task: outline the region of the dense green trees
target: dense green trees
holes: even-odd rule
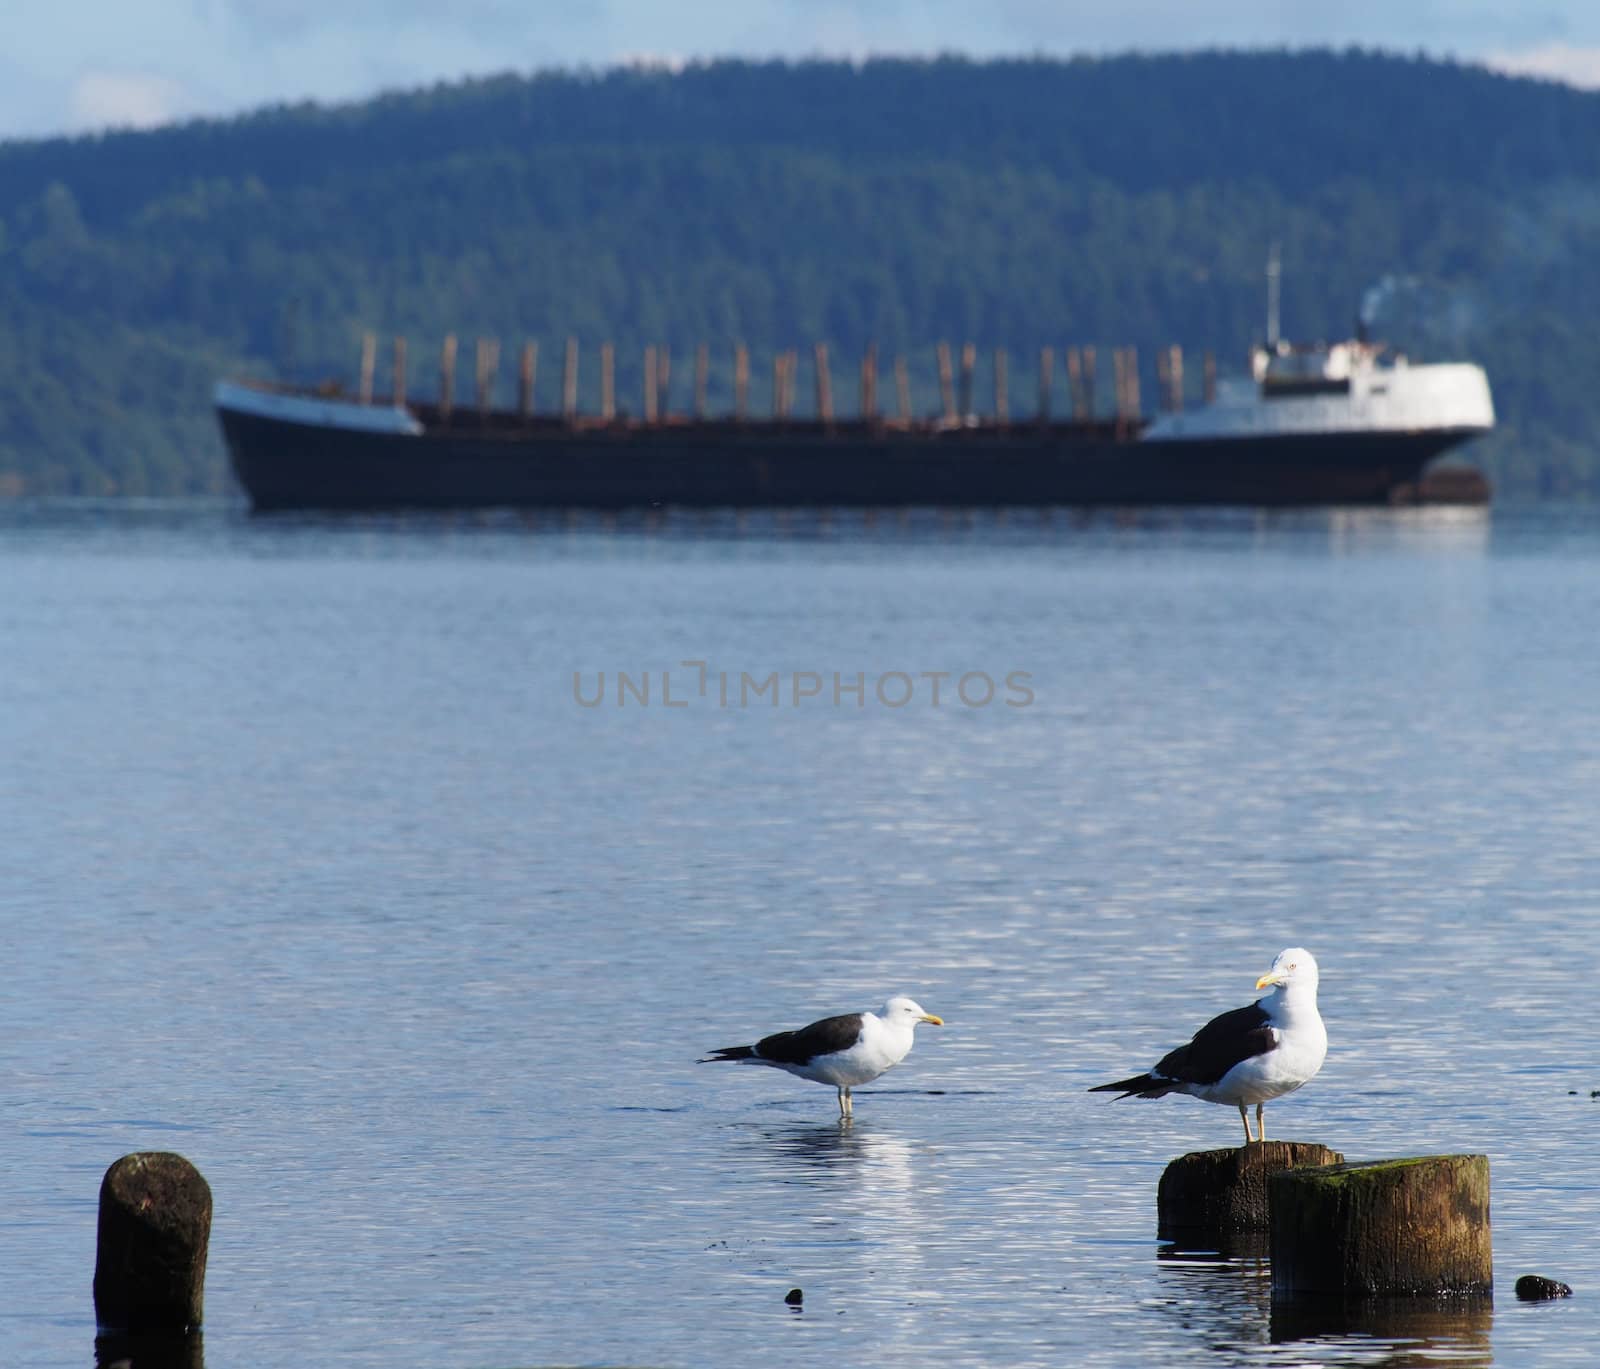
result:
[[[1355,52],[1005,62],[715,63],[690,68],[492,78],[333,109],[297,107],[149,132],[0,145],[0,491],[170,492],[227,488],[209,404],[210,383],[226,372],[351,377],[363,328],[409,335],[413,392],[430,393],[441,334],[543,340],[539,399],[553,406],[557,347],[570,333],[585,345],[584,402],[595,400],[594,345],[615,341],[622,394],[637,395],[643,345],[670,344],[678,390],[697,342],[716,348],[712,397],[725,396],[731,343],[752,345],[759,404],[770,351],[827,339],[846,368],[867,342],[911,354],[918,407],[933,407],[932,346],[941,337],[1009,347],[1019,403],[1034,348],[1074,342],[1215,349],[1224,366],[1238,366],[1263,325],[1262,269],[1269,241],[1283,244],[1285,331],[1298,336],[1344,335],[1365,299],[1379,331],[1424,359],[1467,355],[1489,366],[1504,429],[1475,453],[1510,491],[1594,489],[1600,476],[1589,438],[1600,408],[1590,302],[1600,302],[1600,97],[1452,65]]]

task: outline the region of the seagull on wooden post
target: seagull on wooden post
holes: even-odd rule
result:
[[[1147,1072],[1112,1083],[1096,1086],[1088,1091],[1119,1091],[1119,1097],[1159,1098],[1169,1093],[1184,1093],[1213,1103],[1238,1106],[1248,1143],[1264,1141],[1264,1103],[1300,1088],[1318,1073],[1326,1056],[1327,1034],[1317,1008],[1318,966],[1310,952],[1297,946],[1280,951],[1268,972],[1259,978],[1255,988],[1272,990],[1252,1004],[1220,1015],[1201,1028],[1190,1042],[1170,1052]],[[1253,1104],[1256,1110],[1256,1134],[1252,1136],[1247,1107]]]
[[[751,1045],[718,1049],[701,1058],[700,1062],[731,1061],[771,1066],[812,1081],[836,1087],[842,1121],[853,1118],[852,1088],[872,1081],[902,1061],[912,1048],[915,1025],[922,1023],[944,1026],[942,1018],[928,1013],[910,997],[898,996],[890,998],[880,1011],[829,1016],[800,1029],[772,1034]]]

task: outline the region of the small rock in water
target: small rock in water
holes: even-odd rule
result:
[[[799,1308],[803,1305],[803,1290],[797,1287],[791,1289],[786,1295],[784,1299],[787,1306]]]
[[[1533,1275],[1525,1275],[1516,1280],[1515,1293],[1520,1300],[1544,1300],[1572,1296],[1573,1289],[1566,1284],[1543,1276]]]

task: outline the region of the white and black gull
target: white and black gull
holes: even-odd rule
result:
[[[729,1061],[769,1066],[837,1089],[841,1119],[853,1116],[852,1088],[871,1082],[903,1060],[912,1048],[915,1025],[922,1023],[944,1026],[942,1018],[928,1013],[910,997],[895,996],[880,1011],[846,1014],[824,1018],[800,1029],[772,1034],[751,1045],[721,1048],[701,1058],[700,1062]]]
[[[1318,1073],[1326,1056],[1327,1035],[1317,1007],[1318,965],[1309,951],[1296,946],[1281,951],[1255,988],[1272,990],[1252,1004],[1217,1016],[1200,1029],[1190,1042],[1170,1052],[1148,1071],[1113,1083],[1096,1086],[1089,1091],[1119,1091],[1119,1097],[1158,1098],[1170,1093],[1186,1094],[1217,1104],[1238,1106],[1247,1142],[1264,1140],[1264,1104],[1301,1087]],[[1253,1104],[1256,1110],[1256,1134],[1252,1136],[1247,1107]]]

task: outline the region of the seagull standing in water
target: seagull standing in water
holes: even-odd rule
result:
[[[1159,1098],[1169,1093],[1183,1093],[1217,1104],[1238,1106],[1247,1143],[1264,1141],[1264,1103],[1300,1088],[1320,1071],[1327,1050],[1327,1035],[1317,1008],[1318,966],[1310,951],[1294,946],[1280,952],[1255,988],[1272,990],[1252,1004],[1220,1015],[1201,1028],[1189,1043],[1169,1052],[1150,1071],[1088,1090],[1119,1091],[1119,1097]],[[1247,1106],[1256,1108],[1256,1135],[1252,1136]]]
[[[943,1026],[943,1019],[928,1013],[910,997],[895,996],[878,1013],[866,1012],[827,1017],[798,1030],[775,1033],[752,1045],[718,1049],[701,1058],[700,1062],[731,1061],[770,1066],[837,1089],[841,1120],[849,1120],[853,1114],[851,1088],[871,1082],[904,1059],[913,1046],[914,1027],[920,1022]]]

